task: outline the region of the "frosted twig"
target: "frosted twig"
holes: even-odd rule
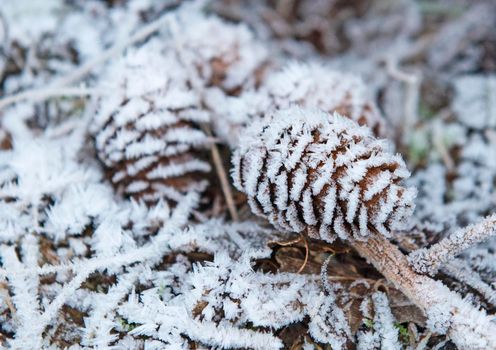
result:
[[[472,269],[466,261],[461,259],[454,259],[443,266],[441,270],[448,275],[466,284],[476,290],[490,303],[494,306],[496,306],[496,290],[489,285],[480,278],[479,274],[472,270]]]
[[[128,252],[114,256],[92,258],[78,264],[77,274],[70,282],[66,284],[55,298],[45,309],[44,313],[40,314],[35,300],[25,304],[17,304],[16,300],[20,298],[34,297],[27,294],[33,289],[25,288],[27,278],[32,277],[28,280],[31,284],[34,276],[29,274],[28,269],[23,268],[17,258],[14,248],[5,246],[0,248],[4,262],[12,261],[15,268],[7,269],[7,276],[13,285],[17,281],[22,283],[23,287],[14,288],[14,302],[22,315],[28,315],[29,320],[21,323],[26,327],[35,321],[36,327],[31,327],[18,334],[27,334],[23,337],[15,340],[21,344],[29,338],[35,339],[41,344],[41,334],[45,328],[56,316],[60,309],[71,295],[77,290],[90,274],[101,269],[118,267],[132,264],[137,262],[148,261],[152,265],[160,261],[165,253],[171,249],[167,243],[170,239],[170,235],[186,222],[190,212],[199,202],[199,194],[193,191],[185,196],[183,201],[179,203],[172,215],[170,220],[150,243],[138,248],[133,249]],[[29,306],[29,310],[19,310],[19,306]]]
[[[443,239],[429,248],[423,248],[415,251],[410,254],[408,259],[415,270],[419,273],[433,275],[437,273],[438,269],[463,251],[487,239],[496,234],[496,214],[492,214],[480,222],[466,227],[457,231],[453,234]]]
[[[382,292],[376,292],[371,296],[374,303],[375,316],[374,314],[374,330],[378,333],[382,349],[399,349],[401,346],[398,340],[398,331],[394,325],[395,319],[392,313],[386,294]]]
[[[40,321],[42,329],[51,322],[51,321],[57,314],[60,309],[64,304],[69,296],[73,294],[89,276],[89,275],[95,271],[94,266],[96,264],[91,264],[83,267],[79,272],[69,283],[65,284],[62,290],[50,304],[46,308],[45,312],[41,316]]]
[[[217,145],[213,141],[210,148],[211,150],[212,158],[221,186],[228,209],[232,220],[235,221],[239,221],[239,217],[233,197],[230,181],[228,179]],[[203,128],[206,133],[209,137],[212,137],[212,133],[208,125],[204,125]]]
[[[167,251],[169,247],[165,244],[166,240],[163,240],[163,234],[159,242],[156,240],[145,246],[140,248],[134,249],[130,252],[107,258],[95,258],[88,261],[84,264],[80,264],[77,275],[71,281],[65,285],[62,290],[46,309],[41,316],[40,324],[38,326],[42,329],[49,324],[66,301],[68,297],[74,293],[88,277],[90,274],[103,268],[129,265],[138,262],[147,260],[160,259],[165,251]]]
[[[321,268],[320,277],[321,281],[323,284],[324,290],[328,293],[333,293],[332,289],[329,282],[328,269],[329,264],[331,259],[333,258],[334,254],[330,254],[323,263]]]
[[[97,299],[89,315],[85,321],[85,325],[84,336],[82,340],[83,345],[89,346],[108,347],[111,341],[115,340],[116,335],[110,333],[115,316],[115,310],[118,306],[119,302],[126,297],[136,280],[140,276],[139,272],[142,270],[142,266],[138,265],[125,274],[120,276],[116,284],[109,288],[108,292]]]
[[[8,292],[8,285],[7,283],[2,281],[1,283],[0,281],[0,294],[3,298],[12,315],[15,315],[16,311],[16,309]]]
[[[99,95],[103,93],[103,91],[95,89],[80,87],[72,87],[74,88],[66,87],[49,87],[42,89],[30,90],[6,97],[0,100],[0,109],[12,104],[28,99],[39,100],[44,100],[53,97],[77,97],[84,96]]]
[[[170,16],[166,14],[156,20],[146,25],[132,35],[111,47],[79,67],[72,72],[56,80],[46,88],[37,88],[25,91],[12,95],[0,99],[0,109],[13,103],[28,99],[41,100],[52,96],[46,91],[58,90],[71,84],[75,83],[83,78],[98,66],[106,61],[110,58],[122,52],[128,47],[160,30],[169,20]],[[62,91],[67,90],[63,88]]]
[[[390,56],[386,61],[387,70],[389,75],[395,79],[405,83],[406,87],[404,106],[404,121],[401,132],[403,143],[406,143],[407,133],[417,121],[421,78],[419,73],[414,74],[408,73],[399,69],[398,62]]]
[[[301,234],[301,238],[304,243],[305,247],[305,256],[304,261],[300,268],[298,269],[297,273],[301,273],[305,267],[308,261],[309,253],[309,247],[308,242],[304,234]]]
[[[417,345],[416,350],[425,350],[427,346],[427,344],[430,339],[432,335],[432,333],[431,332],[427,332],[427,334],[419,341]]]
[[[441,156],[442,160],[448,171],[452,171],[455,167],[455,166],[454,162],[449,153],[444,143],[443,142],[442,136],[441,125],[438,123],[434,123],[433,130],[433,134],[432,141],[434,146]]]
[[[169,16],[167,14],[146,25],[132,35],[103,52],[100,56],[95,57],[68,75],[54,82],[54,86],[65,86],[73,83],[81,79],[92,71],[96,67],[110,58],[122,52],[128,47],[145,38],[153,34],[163,27],[169,20]]]
[[[3,264],[9,272],[8,276],[10,289],[12,294],[12,300],[15,306],[16,312],[16,336],[13,347],[17,349],[32,348],[29,344],[36,344],[40,347],[42,340],[41,333],[43,329],[40,325],[40,304],[37,293],[39,286],[39,279],[21,270],[23,265],[19,260],[16,250],[13,246],[2,245],[0,248],[0,253]]]
[[[96,257],[89,259],[82,259],[71,263],[56,265],[46,265],[41,267],[31,268],[27,268],[21,264],[17,265],[15,271],[6,269],[0,269],[0,277],[16,276],[16,274],[24,274],[43,275],[60,272],[67,270],[80,271],[89,266],[95,271],[107,267],[116,267],[123,266],[151,259],[159,259],[171,248],[168,244],[170,241],[170,235],[187,222],[188,216],[198,204],[200,196],[197,192],[193,191],[184,196],[184,200],[178,205],[172,214],[168,224],[163,227],[158,235],[153,238],[150,243],[138,248],[132,249],[124,253],[106,257]]]

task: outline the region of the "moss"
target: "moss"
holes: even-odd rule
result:
[[[369,329],[373,329],[374,325],[374,321],[370,319],[366,318],[363,320],[363,324]]]
[[[402,343],[407,345],[410,344],[410,333],[406,325],[405,324],[401,324],[396,322],[394,325],[398,330],[399,332],[399,339]]]

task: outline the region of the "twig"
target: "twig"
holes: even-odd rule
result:
[[[130,46],[142,40],[158,31],[161,28],[168,22],[170,17],[166,14],[154,21],[146,25],[128,38],[106,50],[100,55],[90,60],[74,71],[66,76],[54,82],[54,86],[66,86],[78,81],[91,72],[96,67],[108,60],[110,58],[120,53]]]
[[[301,234],[301,238],[304,243],[305,247],[305,256],[303,264],[301,266],[297,272],[297,273],[301,273],[305,267],[308,261],[309,253],[309,247],[308,242],[304,234]]]
[[[399,66],[397,61],[391,57],[386,59],[387,72],[390,76],[406,84],[406,89],[404,107],[404,122],[401,131],[403,145],[407,142],[407,131],[410,130],[417,121],[420,90],[421,77],[419,73],[414,74],[408,73],[399,69]]]
[[[325,291],[326,291],[331,294],[332,290],[332,289],[329,283],[328,268],[331,259],[333,258],[334,254],[330,254],[323,263],[321,268],[320,277],[322,283]]]
[[[416,350],[425,350],[428,342],[430,339],[432,335],[432,333],[431,332],[427,332],[427,333],[420,341],[417,345]]]
[[[8,292],[8,286],[6,282],[0,282],[0,293],[3,297],[4,300],[12,315],[15,315],[16,313],[16,309]]]
[[[419,273],[434,275],[442,265],[446,263],[465,250],[483,241],[496,234],[496,214],[492,214],[480,222],[466,227],[457,231],[453,234],[443,239],[429,248],[425,248],[417,250],[411,253],[408,258],[414,269]]]
[[[0,110],[10,104],[28,99],[40,100],[52,96],[45,91],[62,88],[75,83],[83,78],[101,64],[108,60],[110,58],[120,53],[130,46],[140,41],[153,34],[163,27],[169,20],[169,15],[165,13],[165,15],[143,27],[135,33],[124,40],[116,44],[103,52],[98,56],[90,60],[69,74],[55,81],[46,88],[37,88],[25,91],[12,95],[0,99]]]
[[[350,243],[360,255],[373,264],[378,271],[392,283],[426,314],[428,320],[427,324],[431,331],[443,334],[447,334],[460,349],[496,348],[496,326],[485,312],[477,309],[470,304],[458,294],[449,290],[445,285],[427,276],[419,274],[413,269],[405,255],[399,249],[380,234],[376,232],[363,241],[355,239],[350,234]]]
[[[267,243],[269,246],[274,245],[283,246],[281,247],[291,246],[300,242],[301,242],[302,237],[300,235],[299,237],[294,239],[282,241],[270,241]]]
[[[442,133],[440,129],[440,123],[434,123],[433,128],[432,142],[435,148],[439,153],[448,171],[450,172],[454,170],[455,166],[454,162],[449,153],[443,141]]]
[[[76,87],[72,88],[68,87],[64,88],[59,87],[55,87],[51,88],[49,87],[44,89],[31,90],[19,93],[14,95],[8,96],[0,100],[0,109],[1,109],[11,104],[27,99],[40,100],[44,100],[53,97],[65,96],[68,97],[78,97],[83,96],[98,95],[103,94],[103,91],[95,89],[85,88],[81,87],[81,88]]]
[[[484,281],[481,278],[479,274],[475,272],[465,260],[459,259],[454,259],[442,267],[441,271],[463,283],[464,283],[480,293],[491,305],[496,306],[496,290]]]
[[[221,186],[230,215],[233,221],[239,221],[239,216],[235,204],[233,197],[230,181],[228,179],[217,145],[213,142],[210,148],[212,156],[213,163],[220,181]],[[203,125],[203,129],[210,138],[212,135],[209,125]]]
[[[495,108],[496,104],[496,97],[495,99],[496,91],[496,78],[492,77],[488,77],[485,81],[486,81],[486,92],[485,96],[487,100],[486,105],[488,108],[488,118],[487,125],[493,129],[496,125],[496,112]]]

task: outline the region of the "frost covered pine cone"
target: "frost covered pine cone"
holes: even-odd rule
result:
[[[111,182],[120,194],[152,204],[162,199],[166,200],[179,201],[185,191],[196,188],[201,190],[206,184],[199,175],[210,171],[210,166],[202,153],[208,149],[209,139],[197,123],[208,122],[208,116],[201,110],[199,98],[189,87],[187,72],[172,55],[166,55],[153,50],[153,46],[148,45],[138,51],[128,54],[120,64],[114,64],[108,75],[111,87],[119,91],[110,95],[101,97],[98,101],[98,109],[91,126],[98,158],[102,161]]]
[[[200,14],[187,12],[186,15],[176,17],[176,21],[172,27],[174,41],[174,45],[180,49],[176,50],[182,62],[190,67],[195,68],[199,78],[206,86],[219,88],[229,94],[238,94],[242,89],[259,83],[268,64],[268,50],[256,38],[252,31],[244,24],[233,24],[214,16],[207,16]]]
[[[258,89],[245,91],[238,98],[226,98],[218,91],[210,91],[208,96],[211,108],[216,113],[216,117],[213,121],[218,135],[232,147],[236,147],[244,128],[253,119],[262,118],[276,110],[285,109],[291,106],[296,105],[306,108],[316,108],[331,114],[336,112],[355,121],[360,125],[367,125],[376,137],[386,137],[386,122],[375,103],[362,79],[355,75],[336,71],[325,65],[315,62],[309,63],[293,62],[279,69],[267,73],[265,78]]]
[[[365,125],[372,129],[375,136],[385,137],[385,120],[369,94],[368,90],[362,79],[355,75],[336,71],[319,63],[312,63],[306,64],[294,62],[287,65],[282,69],[269,74],[260,89],[261,95],[265,97],[268,107],[263,106],[265,110],[283,109],[295,104],[308,108],[316,108],[331,113],[336,112],[355,121],[360,125]]]
[[[402,226],[414,209],[415,189],[401,186],[401,181],[410,175],[400,155],[393,155],[388,152],[387,141],[375,139],[368,128],[360,126],[353,121],[337,114],[332,115],[315,110],[293,107],[274,112],[263,120],[254,122],[248,129],[239,147],[234,154],[232,174],[236,188],[247,194],[249,204],[254,213],[267,218],[274,226],[288,231],[301,232],[307,229],[310,237],[331,241],[335,239],[334,231],[342,240],[348,238],[351,231],[356,238],[369,236],[371,226],[387,237],[390,230]]]

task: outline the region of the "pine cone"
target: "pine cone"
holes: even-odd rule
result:
[[[204,187],[200,174],[210,171],[210,165],[196,155],[205,150],[209,139],[199,128],[197,123],[209,121],[206,114],[201,111],[199,99],[189,87],[186,73],[182,66],[171,56],[160,54],[148,45],[138,51],[129,55],[121,62],[114,65],[108,76],[114,81],[110,86],[117,91],[98,100],[98,110],[91,128],[94,138],[98,158],[103,162],[110,180],[119,193],[151,204],[161,199],[180,200],[181,194],[190,189]]]
[[[199,76],[206,86],[218,87],[229,94],[238,94],[243,87],[256,85],[260,80],[267,63],[268,53],[264,46],[258,42],[250,29],[245,24],[232,24],[214,16],[206,16],[201,13],[194,14],[189,12],[182,16],[178,16],[173,35],[175,45],[179,45],[177,52],[182,62],[191,67],[196,67]]]
[[[261,88],[261,93],[268,97],[268,106],[264,106],[264,110],[283,109],[295,104],[309,108],[316,108],[330,113],[336,112],[355,121],[360,125],[366,125],[371,128],[376,136],[385,136],[384,120],[378,109],[368,94],[366,86],[360,78],[354,75],[341,73],[330,69],[323,65],[315,63],[309,64],[293,63],[286,66],[282,70],[269,75]]]
[[[233,176],[235,187],[248,195],[248,203],[255,214],[268,218],[273,225],[280,229],[297,232],[307,229],[310,237],[334,241],[333,231],[342,239],[346,239],[351,231],[356,238],[369,236],[371,226],[381,233],[387,236],[390,230],[398,228],[413,211],[415,189],[402,187],[400,182],[409,175],[401,156],[388,153],[386,141],[373,138],[369,129],[339,115],[292,107],[288,109],[278,111],[261,121],[257,121],[249,127],[241,144],[233,156]]]

